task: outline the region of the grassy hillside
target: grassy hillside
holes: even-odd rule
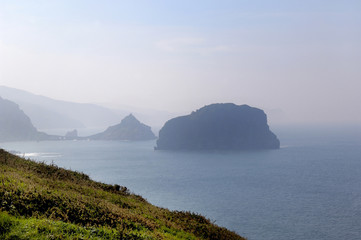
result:
[[[141,197],[130,193],[126,187],[105,184],[93,181],[85,174],[60,168],[54,165],[49,165],[20,158],[0,149],[0,239],[223,239],[227,240],[238,239],[244,239],[235,233],[215,225],[204,217],[188,212],[171,211],[151,205]]]

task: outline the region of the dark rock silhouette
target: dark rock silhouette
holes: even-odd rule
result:
[[[11,101],[4,99],[0,97],[0,141],[18,141],[41,140],[53,140],[58,138],[55,136],[51,136],[41,132],[38,132],[36,128],[33,125],[29,117],[21,110],[17,104]]]
[[[104,131],[104,132],[87,137],[88,139],[95,140],[125,140],[132,141],[151,140],[156,138],[150,127],[140,122],[131,114],[130,114],[121,121],[121,123],[110,127]]]
[[[236,150],[259,149],[279,149],[280,143],[275,134],[270,131],[267,122],[267,116],[262,110],[245,105],[236,105],[229,102],[224,104],[214,104],[206,106],[186,116],[177,117],[168,121],[159,132],[159,137],[155,150]]]

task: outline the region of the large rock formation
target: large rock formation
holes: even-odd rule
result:
[[[16,103],[4,99],[0,97],[0,141],[18,141],[39,140],[43,140],[54,139],[56,136],[50,136],[44,133],[38,132],[36,128],[33,125],[30,119],[19,107]]]
[[[79,138],[78,133],[79,132],[75,129],[71,131],[69,131],[67,132],[64,137],[65,140],[75,140]]]
[[[276,149],[280,147],[280,142],[275,135],[269,129],[267,122],[267,116],[262,110],[245,105],[240,106],[230,103],[224,104],[214,104],[206,106],[188,115],[175,118],[168,121],[159,132],[159,137],[155,149],[160,150],[209,150],[213,149],[222,150],[235,150],[258,149]]]
[[[131,114],[130,114],[121,121],[121,123],[114,126],[109,127],[108,129],[101,133],[87,137],[92,140],[125,140],[132,141],[151,140],[156,138],[150,127],[140,122]]]

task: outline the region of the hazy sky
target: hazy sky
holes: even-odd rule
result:
[[[0,0],[0,84],[59,99],[80,102],[109,103],[172,111],[190,111],[214,102],[233,102],[237,104],[247,104],[265,109],[277,121],[322,122],[336,122],[361,123],[361,1],[342,0],[253,0],[215,0],[121,1],[62,0],[25,1]]]

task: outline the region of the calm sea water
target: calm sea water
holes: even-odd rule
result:
[[[186,210],[202,214],[214,221],[219,225],[235,231],[251,240],[268,240],[315,239],[320,240],[361,239],[361,130],[335,129],[331,131],[324,129],[300,129],[284,128],[275,130],[281,141],[282,148],[278,150],[231,152],[178,152],[154,151],[155,141],[139,142],[70,141],[50,142],[24,142],[0,143],[0,147],[10,150],[21,152],[23,156],[42,161],[53,162],[61,167],[84,172],[94,180],[127,186],[132,192],[141,195],[153,204],[174,210]]]

